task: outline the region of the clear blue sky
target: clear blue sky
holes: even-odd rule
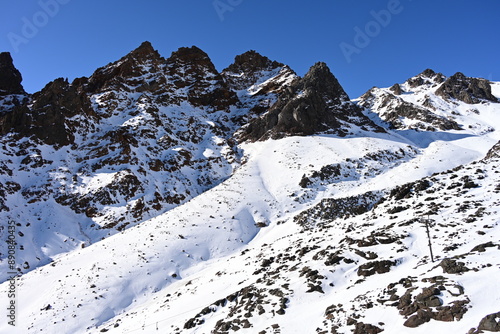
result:
[[[179,47],[195,45],[207,52],[219,71],[229,65],[237,54],[253,49],[270,58],[290,65],[299,75],[303,75],[317,60],[326,62],[351,97],[357,97],[373,86],[383,87],[402,82],[429,67],[450,76],[459,70],[469,76],[483,77],[500,81],[500,0],[448,0],[444,1],[418,0],[385,0],[359,1],[319,0],[301,1],[279,0],[120,0],[26,0],[20,1],[0,0],[0,51],[11,51],[16,66],[23,74],[25,90],[31,93],[39,90],[48,82],[58,77],[74,78],[91,75],[95,69],[120,58],[147,40],[166,58]]]

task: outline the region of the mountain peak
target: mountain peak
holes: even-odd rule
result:
[[[202,61],[204,62],[209,61],[211,64],[211,61],[207,53],[195,46],[189,47],[181,47],[176,51],[172,52],[171,56],[168,59],[169,61],[182,60],[186,62],[198,62]]]
[[[491,86],[488,80],[477,78],[466,77],[463,73],[457,72],[446,80],[436,91],[436,95],[440,96],[447,100],[454,99],[462,101],[469,104],[476,104],[481,102],[481,100],[486,100],[497,103],[498,99],[491,94]]]
[[[21,73],[14,67],[13,60],[9,52],[2,52],[0,55],[0,96],[4,95],[17,94],[26,94],[22,85],[21,86],[22,78]]]
[[[316,62],[310,69],[306,74],[302,80],[303,85],[304,89],[310,88],[315,90],[320,93],[328,94],[330,96],[339,103],[343,101],[348,101],[349,97],[340,84],[336,78],[332,73],[326,63],[322,62]]]
[[[221,72],[223,76],[233,90],[245,90],[250,88],[272,78],[277,78],[281,70],[287,68],[286,75],[283,73],[282,77],[293,76],[296,74],[285,65],[279,62],[271,60],[267,57],[263,56],[254,50],[251,50],[235,57],[234,62]],[[269,91],[267,88],[261,91]],[[277,87],[274,87],[270,90],[273,90]]]
[[[227,71],[237,73],[245,73],[258,71],[265,70],[271,70],[282,66],[283,68],[284,64],[271,60],[267,57],[263,56],[259,53],[254,50],[250,50],[235,57],[234,63],[228,66],[229,67],[223,71]]]
[[[252,141],[263,140],[270,138],[277,139],[292,135],[304,136],[320,133],[328,133],[346,137],[351,126],[378,131],[382,131],[358,110],[356,106],[350,102],[348,96],[338,81],[324,62],[316,62],[304,77],[294,82],[285,93],[280,95],[276,103],[270,108],[269,112],[254,120],[240,132],[240,139]]]
[[[429,69],[424,70],[423,72],[418,75],[422,76],[429,77],[434,77],[436,74],[437,73],[433,70],[428,68]]]
[[[137,48],[131,52],[129,53],[139,58],[144,58],[142,57],[148,58],[152,56],[156,57],[160,57],[159,53],[154,49],[152,45],[149,41],[145,41]]]
[[[433,70],[428,68],[419,74],[411,78],[406,81],[408,85],[412,88],[414,88],[427,84],[432,84],[432,85],[441,83],[445,81],[446,77],[441,73],[437,73]]]

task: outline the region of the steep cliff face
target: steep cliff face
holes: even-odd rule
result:
[[[281,92],[275,104],[271,105],[267,113],[253,120],[239,132],[238,136],[243,141],[247,140],[251,141],[282,138],[291,135],[309,135],[317,133],[329,133],[342,136],[349,134],[355,126],[368,131],[383,131],[362,114],[356,106],[351,103],[348,96],[328,68],[325,63],[316,63],[304,77],[295,81]]]
[[[21,73],[15,68],[11,55],[7,52],[0,52],[0,97],[3,96],[15,94],[24,94],[26,93],[21,83],[22,79]]]
[[[1,126],[1,133],[6,134],[13,131],[19,138],[32,136],[36,139],[43,143],[59,147],[71,144],[74,144],[74,135],[77,130],[83,126],[81,119],[95,118],[95,114],[92,109],[90,101],[86,95],[79,94],[77,90],[65,80],[61,78],[46,85],[46,87],[39,92],[32,95],[31,99],[31,103],[19,106],[3,116]],[[77,117],[78,120],[72,118]]]

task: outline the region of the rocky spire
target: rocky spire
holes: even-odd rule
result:
[[[153,47],[150,42],[147,41],[142,43],[139,47],[130,52],[119,60],[97,69],[89,79],[85,78],[80,78],[75,81],[74,85],[83,87],[87,92],[94,93],[103,89],[119,87],[127,81],[129,85],[136,86],[141,84],[136,80],[153,71],[159,72],[165,60],[160,55]]]
[[[166,61],[166,66],[165,70],[170,82],[177,89],[189,87],[187,91],[188,100],[192,105],[209,107],[215,110],[228,110],[229,106],[237,102],[236,94],[229,88],[207,54],[196,46],[190,47],[181,47],[170,56]]]
[[[157,50],[154,49],[152,45],[149,41],[145,41],[137,48],[131,52],[130,51],[129,56],[132,56],[139,59],[160,58],[161,57]]]
[[[234,63],[227,67],[224,71],[230,71],[236,73],[248,73],[263,70],[268,70],[279,67],[283,67],[285,65],[276,61],[272,61],[268,58],[260,54],[254,50],[251,50],[235,57]]]
[[[15,94],[26,94],[22,85],[21,86],[22,78],[21,74],[15,67],[11,55],[7,52],[2,52],[0,55],[0,96]]]
[[[233,90],[240,90],[247,89],[263,78],[268,78],[269,76],[266,72],[271,72],[276,71],[276,72],[285,67],[285,65],[277,61],[273,61],[253,50],[250,50],[240,55],[236,56],[233,64],[232,64],[222,71],[223,76]],[[275,72],[271,76],[276,74]]]
[[[430,69],[426,69],[418,75],[407,80],[408,85],[412,88],[415,88],[421,86],[425,84],[438,84],[443,82],[446,78],[442,73],[436,73],[434,70]]]
[[[349,101],[349,97],[325,63],[317,62],[303,78],[297,81],[284,93],[280,96],[278,100],[264,116],[255,119],[239,133],[240,139],[253,141],[271,138],[280,138],[289,135],[309,135],[322,132],[327,132],[343,136],[349,133],[349,125],[365,126],[379,130],[371,121],[362,114],[356,106]]]

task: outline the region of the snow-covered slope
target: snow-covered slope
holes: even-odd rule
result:
[[[500,242],[500,179],[498,143],[500,139],[500,106],[486,92],[500,98],[500,83],[485,83],[459,76],[451,80],[429,70],[397,87],[374,89],[355,101],[364,111],[344,99],[340,105],[361,118],[350,123],[341,119],[342,137],[335,129],[306,136],[287,135],[278,140],[236,142],[232,133],[264,115],[281,101],[306,100],[288,87],[300,87],[301,79],[285,66],[249,51],[219,75],[200,49],[184,48],[165,61],[146,44],[126,57],[95,72],[94,76],[68,85],[88,98],[93,108],[78,123],[92,122],[91,131],[76,131],[73,145],[52,145],[32,137],[12,143],[15,133],[2,136],[3,185],[13,188],[6,196],[4,218],[18,223],[19,259],[35,257],[39,248],[44,260],[17,279],[17,327],[0,322],[0,333],[132,333],[136,332],[191,333],[467,333],[471,328],[494,329],[496,316],[485,317],[500,311],[498,279]],[[176,190],[190,195],[155,210],[134,210],[141,198],[147,208],[150,195]],[[430,260],[427,234],[421,218],[432,219],[430,231],[434,261]],[[9,280],[0,286],[0,305],[8,305]],[[76,212],[74,204],[88,199],[95,211]],[[125,228],[105,229],[92,227],[116,221]],[[454,91],[465,81],[471,89],[467,96]],[[49,196],[42,192],[25,195],[31,189],[49,189]],[[97,205],[101,196],[114,201]],[[164,167],[149,164],[157,158]],[[83,165],[98,165],[83,172]],[[171,163],[170,155],[183,158]]]

